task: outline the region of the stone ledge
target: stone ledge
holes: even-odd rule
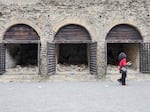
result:
[[[75,74],[65,73],[66,74],[62,73],[59,73],[59,74],[48,76],[42,76],[35,74],[20,74],[22,75],[18,74],[8,74],[0,75],[0,82],[5,82],[3,83],[8,82],[50,82],[65,81],[97,81],[97,79],[95,75],[91,75],[86,73],[84,74],[80,74],[82,73],[77,74],[73,73]]]
[[[130,80],[134,80],[139,81],[150,80],[150,74],[134,73],[128,73],[127,76],[127,78],[125,79]],[[105,78],[107,80],[115,81],[121,77],[121,74],[117,73],[118,74],[110,74],[110,73],[106,75]]]
[[[97,75],[91,75],[87,73],[81,74],[82,73],[77,74],[77,73],[72,74],[68,73],[59,73],[59,74],[57,73],[56,75],[46,76],[42,76],[35,74],[28,74],[20,75],[18,74],[14,75],[16,74],[9,75],[11,74],[0,75],[0,81],[1,83],[18,82],[62,82],[66,81],[71,82],[75,81],[80,82],[80,81],[84,82],[93,81],[101,81],[99,80],[107,81],[107,80],[111,81],[115,81],[122,76],[118,73],[119,74],[108,74],[105,76],[100,78],[99,79]],[[132,80],[141,81],[150,80],[150,74],[144,74],[138,73],[134,74],[128,73],[127,77],[127,81]]]

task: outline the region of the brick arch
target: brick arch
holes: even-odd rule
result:
[[[79,42],[83,41],[82,42],[84,41],[85,43],[86,41],[90,42],[91,40],[90,34],[89,33],[83,26],[75,24],[69,24],[67,25],[66,25],[60,28],[56,34],[54,38],[54,42],[55,41],[59,42],[57,41],[65,42],[63,41],[68,42],[66,41],[72,42],[76,42],[74,41]]]
[[[24,19],[12,19],[11,21],[10,19],[10,23],[9,21],[6,25],[5,23],[4,29],[1,34],[2,34],[1,37],[2,37],[1,40],[2,38],[1,42],[4,38],[4,36],[7,31],[13,26],[17,25],[18,24],[24,24],[28,26],[29,26],[35,30],[38,35],[40,40],[41,40],[40,36],[41,38],[43,34],[41,30],[38,26],[34,24],[34,22]]]
[[[54,31],[54,37],[56,34],[60,29],[61,28],[64,26],[71,24],[77,25],[81,26],[86,29],[90,36],[92,41],[97,40],[93,37],[96,37],[95,29],[90,26],[89,23],[84,20],[80,19],[82,18],[76,17],[72,17],[74,18],[68,18],[62,21],[58,22],[57,21],[57,25],[56,23],[52,30]]]
[[[12,26],[5,32],[4,37],[3,39],[6,40],[39,40],[39,36],[35,30],[31,27],[29,25],[23,24],[17,24]]]
[[[140,33],[137,28],[132,25],[128,24],[118,24],[116,25],[110,29],[108,33],[107,34],[106,38],[104,39],[108,42],[124,42],[122,43],[129,42],[142,42],[143,40],[143,39]]]

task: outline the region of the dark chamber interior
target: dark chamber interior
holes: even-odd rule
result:
[[[118,60],[118,56],[121,51],[123,51],[123,46],[120,44],[107,44],[107,64],[117,65],[119,61]]]
[[[38,52],[38,45],[36,44],[8,44],[7,46],[6,44],[7,53],[8,51],[7,56],[8,54],[7,58],[8,62],[7,64],[11,67],[10,68],[17,66],[15,65],[19,65],[23,67],[25,66],[32,65],[36,65],[36,67],[38,62],[37,54],[38,56],[37,50]]]
[[[140,47],[138,43],[108,43],[107,46],[107,64],[114,65],[118,65],[119,61],[118,60],[118,56],[120,52],[125,52],[127,56],[127,61],[131,61],[132,63],[132,64],[131,68],[138,69],[139,67],[139,53]]]
[[[87,51],[87,44],[59,44],[58,47],[58,55],[59,53],[58,58],[58,63],[65,64],[86,64],[86,65],[88,64]]]

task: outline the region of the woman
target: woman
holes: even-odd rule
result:
[[[119,70],[121,74],[121,78],[117,80],[123,85],[126,85],[126,81],[127,71],[127,66],[132,64],[129,62],[127,64],[126,59],[126,54],[123,52],[121,52],[118,57],[119,62],[118,67]]]

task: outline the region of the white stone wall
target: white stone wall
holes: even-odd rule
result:
[[[0,0],[0,41],[2,42],[4,34],[8,28],[15,24],[22,23],[26,24],[30,26],[36,30],[40,37],[41,43],[41,74],[46,74],[47,70],[46,49],[47,41],[51,42],[53,39],[56,33],[62,26],[73,23],[73,24],[77,24],[81,25],[88,30],[90,34],[93,41],[98,41],[98,62],[97,60],[98,66],[98,70],[99,76],[104,75],[105,71],[106,64],[105,57],[105,40],[106,36],[110,29],[116,25],[124,23],[127,24],[132,25],[137,28],[137,29],[141,34],[145,42],[150,42],[150,0]]]

